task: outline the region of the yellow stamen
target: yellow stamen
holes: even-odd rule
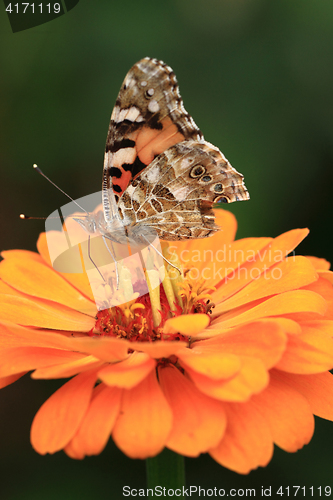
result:
[[[184,273],[180,274],[176,269],[168,264],[166,264],[166,267],[174,293],[174,295],[178,297],[178,300],[181,306],[183,306],[182,299],[179,295],[179,287],[184,281]],[[165,258],[178,268],[182,270],[183,268],[181,263],[176,252],[172,252],[167,244],[163,248],[162,252]],[[169,302],[169,297],[168,300]]]
[[[161,316],[160,312],[162,308],[161,309],[160,296],[160,273],[154,267],[154,259],[149,254],[146,260],[146,266],[147,266],[145,274],[148,287],[151,305],[154,325],[156,327],[160,324],[161,320]]]

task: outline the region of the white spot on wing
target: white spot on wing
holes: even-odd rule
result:
[[[118,121],[118,117],[120,110],[119,106],[115,106],[113,109],[111,117],[111,120],[114,120],[116,122]]]
[[[127,109],[121,109],[118,114],[117,118],[114,120],[118,123],[126,119],[133,122],[138,121],[138,122],[143,121],[143,117],[141,116],[140,111],[137,107],[133,106],[131,108]]]
[[[124,163],[133,163],[136,157],[136,152],[135,148],[122,148],[113,154],[112,161],[112,166],[120,168]]]
[[[155,100],[151,100],[148,105],[148,110],[153,113],[154,113],[158,112],[160,108],[158,102]]]
[[[161,176],[160,168],[156,165],[154,167],[150,168],[149,167],[145,173],[144,172],[144,177],[146,178],[148,182],[152,184],[157,183]]]

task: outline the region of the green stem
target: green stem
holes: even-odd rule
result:
[[[153,488],[156,486],[165,487],[166,491],[170,489],[182,488],[185,484],[185,476],[184,457],[173,452],[166,448],[156,457],[146,459],[147,482],[148,488]]]

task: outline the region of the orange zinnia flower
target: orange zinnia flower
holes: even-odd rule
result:
[[[31,442],[36,451],[42,454],[63,450],[71,457],[79,459],[102,452],[111,434],[119,448],[129,457],[142,459],[156,455],[165,447],[185,456],[195,457],[207,451],[221,465],[243,474],[270,461],[274,443],[288,452],[294,452],[310,441],[314,428],[314,414],[333,421],[333,379],[328,370],[333,367],[333,302],[332,275],[326,260],[299,256],[286,257],[309,232],[304,229],[290,231],[276,238],[250,238],[234,241],[236,222],[231,213],[219,210],[216,222],[224,229],[207,239],[174,243],[167,250],[169,258],[178,258],[189,271],[183,279],[173,279],[173,293],[166,283],[159,296],[150,295],[98,313],[85,274],[59,274],[50,265],[44,233],[38,240],[39,254],[18,250],[3,252],[4,261],[0,265],[0,360],[0,386],[4,387],[31,370],[35,379],[71,378],[44,403],[35,416],[31,431]],[[178,294],[178,301],[173,302],[172,293]]]

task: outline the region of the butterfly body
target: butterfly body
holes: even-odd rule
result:
[[[125,77],[112,113],[105,149],[102,189],[103,210],[78,221],[89,233],[97,232],[115,241],[125,243],[127,239],[138,241],[149,238],[151,232],[164,240],[177,240],[208,237],[220,229],[214,222],[213,205],[219,201],[228,202],[250,199],[243,181],[243,176],[232,167],[218,148],[205,141],[203,135],[183,106],[176,78],[171,68],[162,62],[155,59],[145,58],[134,65]]]

